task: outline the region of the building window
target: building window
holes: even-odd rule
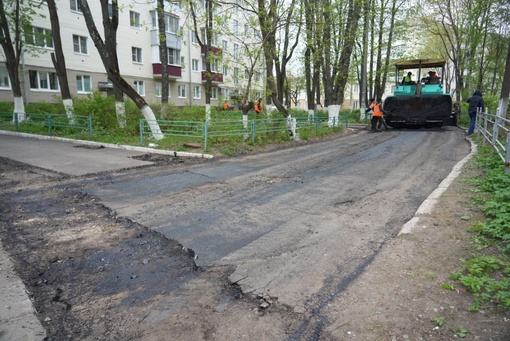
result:
[[[201,86],[194,86],[193,89],[193,98],[196,99],[200,99],[201,97]]]
[[[196,31],[191,31],[191,40],[193,44],[199,44],[198,40],[197,33]]]
[[[172,49],[173,48],[168,48],[168,63],[169,65],[173,65],[180,66],[179,61],[180,63],[181,58],[180,57],[180,50]]]
[[[199,68],[199,60],[195,59],[192,59],[192,71],[200,71]]]
[[[73,34],[73,38],[74,52],[77,53],[84,54],[88,54],[87,43],[87,38],[82,36],[74,35]]]
[[[230,93],[229,89],[225,88],[222,89],[223,93],[224,99],[229,100],[230,98]]]
[[[162,97],[162,83],[160,82],[155,82],[155,97]]]
[[[211,87],[211,99],[217,99],[218,97],[218,88],[213,87],[212,89]]]
[[[239,68],[234,68],[234,76],[233,79],[234,77],[233,81],[234,79],[234,84],[239,84]]]
[[[140,28],[140,13],[132,11],[129,12],[130,18],[130,26],[134,28]]]
[[[70,9],[73,11],[82,13],[80,12],[82,12],[80,0],[70,0]]]
[[[183,71],[184,71],[186,66],[185,61],[185,57],[181,56],[181,64],[180,64]]]
[[[184,85],[178,85],[178,97],[181,98],[186,98],[186,86]]]
[[[54,72],[43,72],[33,70],[29,70],[29,81],[31,89],[48,90],[52,90],[59,91],[59,86],[57,74]]]
[[[7,69],[5,65],[0,65],[0,88],[3,89],[10,89],[10,81]]]
[[[227,40],[223,40],[222,43],[222,47],[224,51],[227,51],[228,49],[228,42]]]
[[[165,15],[165,18],[166,32],[174,34],[177,34],[179,31],[179,18],[175,16],[171,15]]]
[[[254,75],[254,79],[257,83],[258,82],[261,80],[261,76],[260,72],[255,72]]]
[[[140,96],[145,96],[145,86],[144,81],[140,81],[136,80],[135,82],[134,80],[134,85],[133,87]]]
[[[132,47],[132,61],[135,63],[142,63],[142,48]]]
[[[27,33],[25,37],[26,39],[26,44],[46,48],[54,48],[52,37],[51,30],[46,29],[37,27],[33,27],[31,32]]]
[[[77,85],[77,89],[78,93],[90,93],[92,88],[92,84],[91,77],[89,76],[81,75],[77,75],[76,77]]]
[[[239,59],[239,45],[235,43],[234,44],[234,59],[237,60]]]
[[[237,20],[233,20],[233,34],[236,36],[238,36],[239,32],[238,33],[239,28],[239,24]]]

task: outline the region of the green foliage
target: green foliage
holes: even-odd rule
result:
[[[474,224],[471,229],[475,234],[473,238],[473,248],[479,251],[484,250],[485,254],[476,254],[469,259],[462,261],[463,269],[450,274],[450,279],[457,280],[475,296],[475,303],[470,307],[470,311],[478,311],[484,302],[492,302],[510,311],[510,264],[508,257],[510,250],[510,175],[504,173],[503,165],[499,156],[494,154],[488,147],[482,147],[475,158],[477,168],[485,173],[478,181],[474,181],[470,184],[479,190],[486,200],[475,201],[475,205],[479,205],[486,218],[485,221]]]
[[[454,334],[456,336],[460,338],[465,338],[467,336],[468,332],[465,328],[458,326],[453,328],[452,331]]]
[[[437,326],[442,327],[445,323],[445,318],[440,316],[439,316],[435,318],[435,322]]]

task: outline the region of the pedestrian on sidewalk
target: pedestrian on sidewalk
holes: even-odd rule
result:
[[[474,132],[475,127],[476,123],[476,116],[479,109],[479,108],[483,109],[484,105],[484,102],[481,90],[477,89],[473,94],[467,101],[469,103],[469,107],[468,112],[470,119],[470,124],[467,133],[468,136],[473,134]]]

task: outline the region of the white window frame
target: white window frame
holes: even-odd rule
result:
[[[56,72],[52,72],[33,70],[29,70],[29,85],[31,90],[56,92],[60,91],[59,83],[58,78]],[[45,81],[48,86],[43,86]],[[53,83],[56,87],[50,87]],[[35,74],[35,80],[33,77]],[[36,87],[33,86],[36,85]]]
[[[86,55],[88,55],[88,41],[87,37],[77,35],[73,35],[73,47],[74,53]]]
[[[154,89],[155,95],[155,97],[159,98],[162,97],[162,83],[160,82],[156,82],[154,83],[155,87]]]
[[[74,12],[82,13],[81,4],[80,0],[70,0],[70,10]]]
[[[201,86],[199,86],[195,85],[194,87],[193,85],[193,98],[196,99],[201,99]]]
[[[176,34],[178,34],[180,30],[179,27],[179,17],[174,15],[166,14],[165,15],[165,29],[167,33]]]
[[[80,95],[80,93],[84,94],[88,94],[92,92],[92,80],[91,76],[87,75],[77,75],[76,77],[77,87],[77,91]],[[87,88],[87,84],[88,86],[88,91]]]
[[[39,47],[53,50],[54,48],[51,30],[49,29],[34,26],[32,32],[26,35],[25,40],[27,45]]]
[[[235,67],[237,68],[234,68],[234,72],[233,79],[234,84],[239,84],[239,68]]]
[[[228,76],[229,74],[229,70],[226,64],[225,66],[224,64],[223,69],[223,74],[224,76]]]
[[[197,59],[192,59],[192,71],[196,72],[200,72],[202,70],[199,70],[200,61]]]
[[[178,98],[186,98],[186,85],[178,85]]]
[[[239,23],[238,21],[234,19],[233,22],[233,32],[234,36],[238,36],[239,32]],[[236,7],[237,9],[237,6]]]
[[[142,64],[143,62],[143,53],[142,48],[132,46],[132,61],[133,63]]]
[[[181,62],[180,54],[180,50],[175,49],[171,48],[167,48],[167,51],[168,65],[180,66],[180,60]]]
[[[197,32],[193,30],[191,32],[191,40],[193,44],[199,44],[197,34]]]
[[[211,99],[216,99],[214,100],[218,99],[218,88],[214,87],[212,87],[211,90]]]
[[[10,90],[11,88],[10,78],[8,72],[7,67],[4,65],[0,65],[0,89],[6,89]]]
[[[145,82],[141,80],[135,80],[133,83],[133,87],[140,96],[145,96]]]
[[[233,48],[233,52],[234,58],[235,60],[239,60],[239,44],[235,43],[234,43]]]
[[[139,29],[141,28],[140,13],[135,11],[131,11],[130,9],[129,13],[130,25],[131,28]]]

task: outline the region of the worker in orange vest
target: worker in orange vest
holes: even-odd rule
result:
[[[262,100],[260,97],[257,102],[255,104],[254,109],[257,114],[261,113],[262,111],[262,106],[261,102]]]
[[[223,110],[229,110],[229,105],[227,101],[225,101],[223,105]]]
[[[373,111],[371,122],[371,131],[374,132],[378,132],[382,131],[376,127],[383,125],[383,112],[381,108],[382,103],[382,99],[378,98],[376,102],[374,99],[371,99],[371,103],[369,108],[366,109],[366,113],[367,112],[371,110]]]

